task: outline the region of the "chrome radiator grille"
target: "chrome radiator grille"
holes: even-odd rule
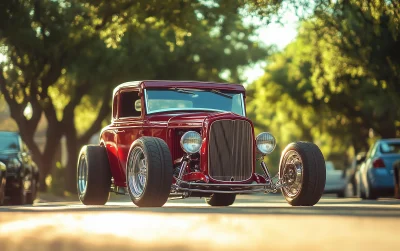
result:
[[[252,128],[249,122],[242,120],[220,120],[212,123],[209,133],[209,146],[208,161],[209,175],[216,180],[225,181],[241,181],[250,178],[252,174],[253,152],[253,145]]]

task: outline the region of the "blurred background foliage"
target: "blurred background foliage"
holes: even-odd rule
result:
[[[321,147],[326,159],[334,160],[342,169],[356,152],[365,151],[376,137],[400,137],[400,46],[399,37],[400,21],[398,1],[370,0],[307,1],[285,0],[117,0],[111,1],[77,0],[7,0],[0,3],[0,52],[5,58],[0,64],[1,110],[7,104],[16,127],[31,150],[35,161],[41,167],[42,189],[46,188],[46,177],[53,174],[53,180],[70,192],[75,192],[75,168],[78,150],[109,121],[112,88],[125,81],[144,79],[198,80],[243,83],[245,78],[243,69],[258,62],[266,62],[265,73],[261,78],[247,86],[247,110],[258,131],[271,131],[279,141],[277,149],[268,161],[277,167],[280,151],[290,142],[300,140],[314,141]],[[260,27],[279,21],[284,12],[289,9],[295,11],[301,21],[296,39],[282,50],[268,46],[252,38]],[[60,166],[59,145],[64,138],[68,154],[65,166]],[[247,18],[261,20],[255,24],[243,21]],[[34,137],[42,134],[46,141],[41,143]],[[12,128],[8,121],[2,128]]]

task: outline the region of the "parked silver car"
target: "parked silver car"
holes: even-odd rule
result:
[[[325,166],[326,164],[326,182],[324,192],[326,194],[337,194],[338,197],[344,197],[345,180],[343,178],[343,171],[335,169],[333,162],[329,161],[326,161]]]

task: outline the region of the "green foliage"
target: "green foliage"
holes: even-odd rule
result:
[[[233,1],[146,0],[132,1],[123,0],[107,1],[77,0],[69,1],[14,1],[2,2],[0,7],[0,49],[8,60],[0,65],[0,88],[10,108],[12,118],[16,121],[23,138],[31,149],[40,167],[43,177],[50,173],[56,149],[62,136],[66,136],[68,154],[67,179],[73,191],[77,153],[81,145],[86,143],[93,134],[100,130],[103,122],[110,112],[111,91],[118,84],[125,81],[145,79],[192,79],[199,80],[241,82],[240,67],[256,62],[267,55],[268,50],[250,39],[256,28],[243,24],[241,10],[245,4],[241,0]],[[48,123],[46,135],[47,140],[43,152],[34,141],[33,136],[43,113]],[[20,115],[29,103],[32,107],[33,113],[30,119]],[[229,79],[221,79],[221,72],[228,72]]]
[[[338,1],[334,3],[322,1],[314,7],[314,16],[302,23],[297,39],[284,50],[272,56],[264,76],[249,87],[250,101],[248,107],[260,130],[271,130],[283,144],[280,149],[292,140],[311,140],[319,144],[326,158],[343,160],[345,155],[352,155],[356,152],[367,149],[371,130],[375,132],[376,136],[387,138],[400,136],[400,112],[399,108],[400,94],[400,68],[399,3],[384,1]]]

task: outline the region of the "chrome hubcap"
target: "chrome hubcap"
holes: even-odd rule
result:
[[[87,187],[88,171],[88,167],[86,162],[84,156],[82,156],[79,162],[78,169],[78,191],[81,196],[85,194],[86,192]]]
[[[292,150],[287,153],[287,157],[285,163],[283,163],[283,166],[282,177],[286,185],[282,188],[287,196],[292,197],[296,197],[300,192],[302,187],[303,175],[303,163],[299,154],[295,151]]]
[[[135,147],[131,153],[128,164],[128,183],[129,189],[132,195],[137,198],[142,196],[146,186],[147,176],[147,162],[143,150],[139,147]]]

